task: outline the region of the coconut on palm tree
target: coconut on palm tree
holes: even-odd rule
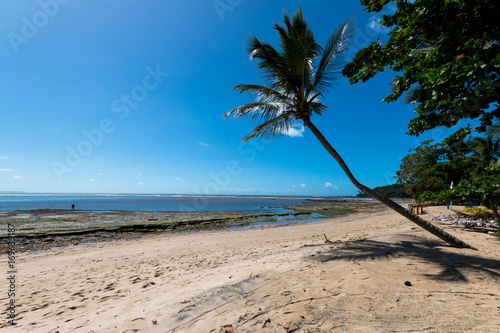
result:
[[[258,59],[258,69],[262,72],[265,85],[245,84],[235,86],[234,90],[243,93],[249,93],[255,102],[235,108],[222,116],[226,118],[231,117],[236,118],[247,117],[261,122],[251,133],[243,138],[244,142],[253,138],[263,138],[270,139],[278,135],[285,134],[297,124],[302,124],[311,130],[323,146],[338,163],[354,185],[362,192],[376,199],[453,246],[470,248],[472,247],[432,224],[411,213],[398,204],[363,185],[357,181],[341,157],[312,122],[313,117],[322,115],[327,109],[326,105],[320,102],[320,98],[324,96],[337,80],[345,63],[349,48],[352,44],[355,31],[353,21],[349,19],[343,22],[336,31],[332,32],[327,41],[325,47],[321,47],[316,41],[303,16],[301,8],[290,18],[288,14],[284,14],[284,25],[274,24],[274,29],[278,32],[280,40],[279,50],[251,35],[249,42],[250,59]]]

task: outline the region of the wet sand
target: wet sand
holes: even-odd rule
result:
[[[472,231],[460,226],[436,222],[454,235],[476,247],[479,251],[453,248],[391,211],[386,210],[372,213],[358,213],[331,220],[277,227],[268,226],[242,230],[153,235],[141,239],[74,246],[35,253],[20,254],[16,259],[17,270],[16,295],[17,326],[7,325],[5,306],[2,307],[0,328],[10,332],[336,332],[500,332],[500,241],[494,235]],[[433,216],[450,213],[445,207],[426,207],[424,218],[430,220]],[[7,281],[0,285],[0,302],[7,305]],[[6,271],[6,257],[2,257],[2,265]]]

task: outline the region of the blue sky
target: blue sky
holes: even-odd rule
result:
[[[284,136],[269,142],[250,142],[243,144],[239,141],[257,125],[244,119],[223,121],[222,114],[249,101],[246,97],[230,91],[234,85],[245,83],[259,83],[259,74],[245,52],[245,42],[251,33],[276,45],[277,37],[272,25],[273,21],[281,22],[283,10],[294,13],[301,1],[284,0],[186,0],[180,1],[98,0],[5,0],[0,3],[0,95],[0,191],[83,193],[250,194],[295,195],[355,195],[357,191],[342,171],[310,132],[306,131],[295,137]],[[421,140],[432,138],[440,140],[450,131],[437,129],[418,138],[405,135],[408,122],[413,116],[413,108],[400,102],[388,104],[381,101],[389,92],[392,73],[384,73],[367,83],[351,86],[344,77],[323,102],[330,108],[324,116],[312,120],[342,156],[360,182],[373,187],[392,183],[402,157]],[[313,0],[302,3],[304,13],[319,42],[323,44],[332,30],[352,15],[359,27],[353,52],[386,33],[377,23],[382,14],[367,14],[357,1],[325,1]]]

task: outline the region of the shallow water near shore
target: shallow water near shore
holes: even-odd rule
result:
[[[268,212],[283,212],[290,211],[283,208],[294,206],[306,201],[337,200],[372,200],[363,198],[326,196],[264,196],[198,195],[164,195],[110,194],[0,194],[0,211],[47,209],[70,209],[74,203],[76,209],[83,210],[107,211],[213,211]]]
[[[276,207],[281,211],[266,211],[264,207],[258,212],[226,211],[107,211],[99,211],[71,209],[46,209],[6,211],[5,215],[0,215],[0,251],[4,248],[9,237],[15,236],[19,251],[34,251],[64,246],[142,237],[146,234],[173,232],[177,233],[219,229],[225,229],[229,230],[273,226],[277,226],[318,221],[322,219],[342,216],[349,213],[364,211],[372,211],[380,209],[381,205],[373,201],[307,200],[295,206]],[[15,228],[14,232],[7,231]]]

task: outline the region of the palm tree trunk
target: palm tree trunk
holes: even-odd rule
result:
[[[468,248],[475,249],[475,248],[451,235],[442,229],[412,213],[398,204],[375,191],[363,185],[356,180],[343,160],[334,148],[329,143],[315,126],[307,118],[304,122],[305,126],[311,130],[323,146],[338,163],[350,180],[359,190],[375,199],[379,201],[424,229],[430,232],[452,246],[460,248]]]

